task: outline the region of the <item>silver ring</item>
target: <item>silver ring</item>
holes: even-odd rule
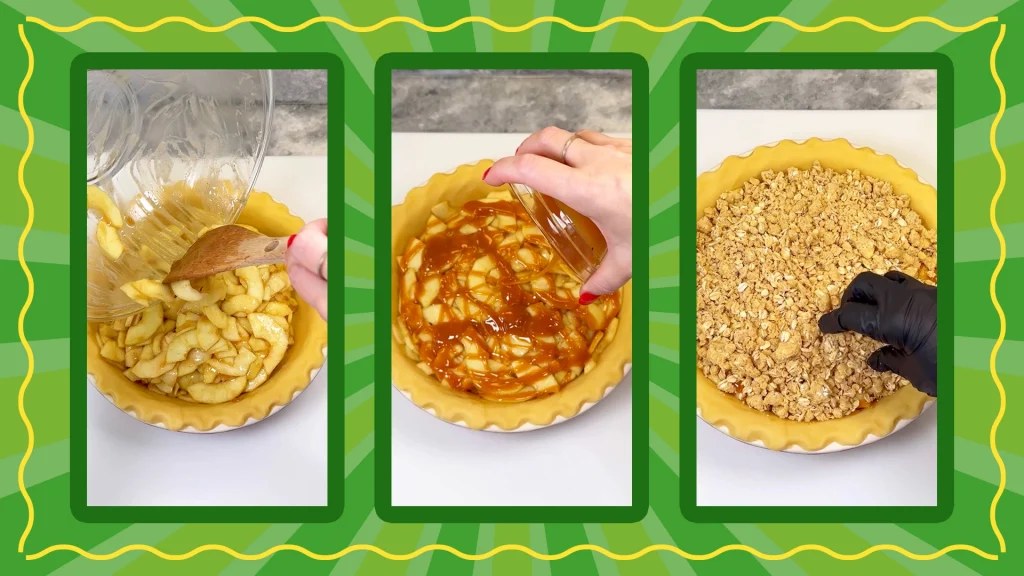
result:
[[[561,151],[561,160],[563,164],[567,164],[566,157],[569,147],[573,141],[579,138],[579,133],[573,133],[564,145]]]
[[[324,273],[324,266],[327,260],[327,251],[321,256],[319,263],[317,272],[319,277],[326,282],[328,281]]]

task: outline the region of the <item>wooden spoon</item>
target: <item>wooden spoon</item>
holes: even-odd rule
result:
[[[237,225],[226,225],[208,231],[195,242],[181,259],[174,263],[163,282],[167,284],[182,280],[189,280],[206,277],[218,273],[250,266],[284,263],[287,246],[287,237],[275,238],[262,235]]]

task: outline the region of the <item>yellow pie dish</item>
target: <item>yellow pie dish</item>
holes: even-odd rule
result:
[[[932,399],[908,384],[847,416],[812,422],[792,420],[752,408],[732,394],[723,393],[702,371],[698,362],[696,385],[698,415],[708,423],[739,440],[771,449],[801,452],[831,451],[856,446],[885,436],[919,415]],[[728,157],[718,166],[697,177],[696,217],[699,222],[708,208],[714,208],[721,194],[743,187],[744,183],[768,170],[782,171],[794,167],[807,171],[816,160],[823,167],[839,172],[854,170],[892,184],[894,190],[909,197],[911,207],[919,216],[925,228],[935,230],[937,216],[936,189],[921,181],[915,172],[899,164],[892,156],[880,154],[869,148],[855,146],[843,139],[825,140],[814,138],[800,142],[787,140],[757,148],[745,155]]]
[[[391,337],[392,379],[397,389],[418,406],[442,420],[476,430],[517,431],[539,428],[571,418],[600,400],[621,381],[631,361],[632,319],[631,282],[620,291],[616,333],[607,346],[590,359],[594,364],[555,392],[523,401],[506,402],[489,400],[472,393],[452,388],[441,383],[436,376],[427,374],[405,351],[406,346],[397,335]],[[410,242],[425,233],[434,207],[445,202],[455,210],[461,210],[466,203],[479,201],[501,189],[489,186],[482,181],[482,174],[493,162],[485,160],[472,165],[463,165],[449,173],[436,174],[425,184],[409,191],[403,203],[392,207],[391,280],[391,325],[396,333],[401,322],[399,313],[402,278],[399,261]]]
[[[159,393],[128,379],[118,367],[102,358],[95,337],[99,324],[90,322],[87,342],[87,371],[96,388],[118,408],[145,423],[175,431],[210,432],[232,429],[260,421],[290,402],[308,386],[325,361],[327,338],[327,325],[312,307],[299,299],[291,321],[294,340],[277,367],[262,385],[227,402],[216,404],[195,403]],[[271,237],[290,236],[303,227],[303,220],[291,214],[285,206],[276,202],[266,193],[252,192],[236,224],[250,226]]]

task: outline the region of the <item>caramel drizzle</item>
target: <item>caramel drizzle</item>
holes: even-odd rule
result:
[[[589,344],[595,332],[604,329],[620,307],[618,292],[581,308],[570,290],[556,288],[554,271],[560,263],[542,236],[532,236],[506,246],[499,244],[512,229],[496,230],[487,226],[499,215],[515,217],[515,230],[520,230],[519,221],[529,221],[521,204],[505,201],[471,201],[464,205],[461,212],[445,221],[446,230],[423,240],[422,257],[415,294],[400,293],[400,319],[408,328],[420,355],[440,380],[453,388],[478,394],[490,400],[503,402],[527,400],[558,391],[579,374],[590,357]],[[440,288],[434,302],[442,305],[438,321],[434,326],[425,321],[419,301],[424,292],[424,283],[432,277],[440,279]],[[499,298],[500,307],[477,299],[469,285],[471,279]],[[475,305],[482,313],[459,316],[451,309],[459,298],[463,298],[469,311]],[[483,273],[471,269],[475,261],[488,255],[494,264],[493,270]],[[404,275],[417,250],[409,250],[399,260],[399,268]],[[554,375],[557,385],[540,392],[533,386]],[[528,372],[517,378],[511,367],[517,362],[529,362]],[[462,370],[473,359],[483,361],[485,370]],[[600,321],[591,311],[591,306],[604,306],[606,313]],[[506,350],[508,342],[518,344],[510,349],[529,348],[520,356]],[[518,252],[525,248],[532,257],[532,264],[523,261]],[[573,326],[563,321],[563,310],[573,315]],[[467,233],[460,230],[467,224],[477,230]],[[476,347],[477,353],[466,352],[467,346]],[[498,360],[502,368],[491,364],[488,360]],[[517,272],[513,263],[522,268]]]

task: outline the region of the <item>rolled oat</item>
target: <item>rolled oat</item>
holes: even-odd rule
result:
[[[822,335],[817,328],[817,317],[839,305],[843,290],[859,272],[899,270],[932,284],[936,282],[936,232],[926,228],[911,207],[909,197],[896,194],[891,184],[854,171],[836,172],[815,162],[809,170],[765,171],[738,189],[723,193],[697,224],[698,327],[698,366],[723,392],[733,394],[752,408],[797,421],[827,420],[847,416],[907,384],[894,374],[874,372],[865,361],[880,344],[857,334]]]

